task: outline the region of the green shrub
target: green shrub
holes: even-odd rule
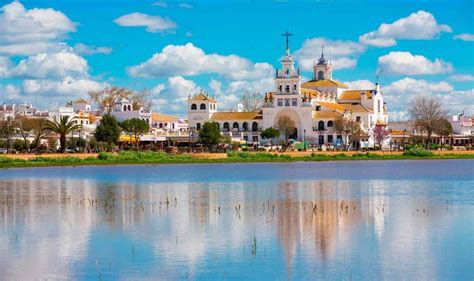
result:
[[[404,152],[403,155],[406,156],[422,157],[426,157],[433,156],[434,154],[432,151],[424,149],[420,147],[416,147],[409,149]]]
[[[109,160],[111,157],[112,156],[108,153],[104,152],[100,152],[97,157],[100,160]]]

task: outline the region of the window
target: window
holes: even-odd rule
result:
[[[200,109],[202,110],[205,110],[206,109],[206,105],[204,103],[200,105]]]
[[[288,98],[286,99],[285,100],[285,106],[290,106],[290,99]]]
[[[290,91],[290,86],[288,85],[285,86],[285,90],[288,94]]]
[[[292,98],[292,106],[297,106],[297,98]]]
[[[131,105],[128,105],[128,111],[131,111]]]
[[[324,135],[319,135],[318,138],[318,143],[319,145],[323,145],[324,143]]]
[[[324,72],[323,71],[319,71],[318,74],[318,80],[323,80],[324,78]]]
[[[224,131],[227,132],[229,131],[229,123],[227,122],[226,121],[223,125]]]
[[[378,113],[379,112],[380,113],[381,112],[380,101],[379,99],[377,102]]]
[[[238,132],[239,128],[239,124],[236,122],[234,122],[233,125],[233,129],[236,129]]]
[[[321,111],[321,106],[316,106],[315,109],[317,111]]]
[[[293,86],[293,90],[295,90],[296,92],[297,86],[295,83]]]
[[[201,123],[197,123],[196,125],[196,129],[199,130],[201,129]]]
[[[257,122],[253,122],[252,125],[252,131],[258,131],[258,123]]]
[[[323,121],[319,121],[318,124],[318,130],[324,130],[324,122]]]
[[[360,116],[356,116],[356,122],[360,123],[361,121],[361,117]]]
[[[192,104],[191,106],[191,110],[197,110],[197,105],[196,104]]]
[[[172,128],[174,131],[175,127],[175,123],[172,123]]]
[[[277,101],[278,106],[283,106],[283,99],[279,98]]]
[[[163,123],[159,123],[159,128],[163,128]]]
[[[127,108],[125,104],[123,107],[123,111],[127,111]]]
[[[283,87],[281,86],[283,85],[279,85],[279,91],[281,92]]]
[[[248,123],[246,122],[245,121],[242,125],[242,127],[244,131],[248,131]]]
[[[333,135],[328,135],[327,139],[328,143],[332,144],[333,142]]]
[[[333,121],[328,121],[327,123],[327,127],[333,127],[334,124]]]

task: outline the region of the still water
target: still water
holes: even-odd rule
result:
[[[134,166],[16,169],[0,170],[0,280],[250,280],[470,280],[474,280],[474,160],[445,160],[441,161],[376,161],[309,163]]]

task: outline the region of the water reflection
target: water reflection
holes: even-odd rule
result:
[[[439,183],[431,181],[377,180],[352,181],[346,180],[326,180],[243,182],[160,183],[146,182],[104,182],[87,179],[47,177],[13,178],[0,179],[1,212],[0,243],[0,275],[10,280],[47,279],[119,279],[132,277],[142,279],[256,279],[263,280],[286,279],[395,279],[403,276],[416,279],[472,279],[473,272],[469,264],[473,262],[472,250],[474,243],[472,181],[451,181]]]

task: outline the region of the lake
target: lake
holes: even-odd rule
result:
[[[302,163],[208,164],[145,166],[60,167],[0,170],[0,280],[296,280],[474,280],[474,160],[426,160],[410,161],[393,161],[306,162]]]

